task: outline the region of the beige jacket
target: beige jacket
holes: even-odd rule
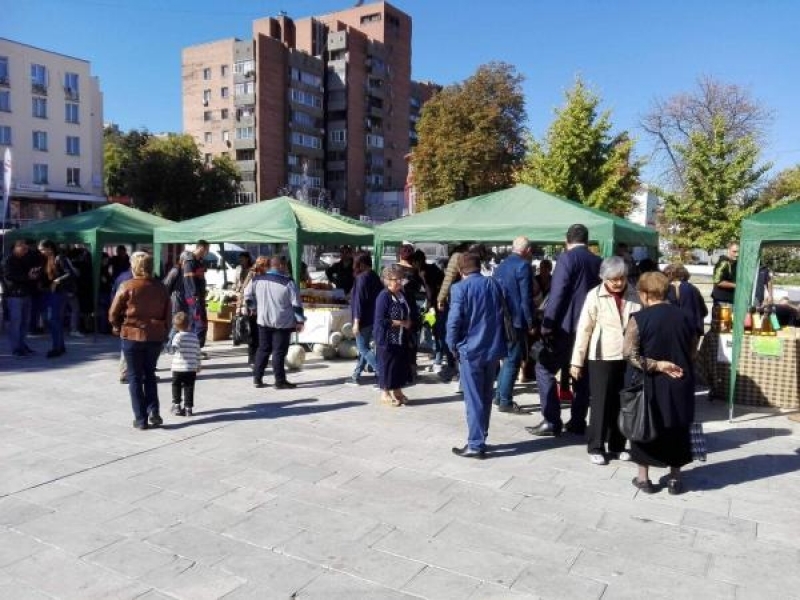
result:
[[[618,310],[614,299],[603,283],[589,291],[580,316],[570,365],[583,367],[587,358],[591,360],[624,360],[623,352],[624,332],[631,315],[642,308],[638,294],[632,285],[628,285],[623,294],[622,312]]]

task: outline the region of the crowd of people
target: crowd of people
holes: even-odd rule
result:
[[[671,494],[683,491],[679,470],[691,461],[690,427],[694,420],[694,357],[707,313],[705,302],[682,265],[669,265],[662,274],[654,263],[634,266],[625,246],[604,261],[590,249],[588,228],[577,223],[566,231],[565,249],[555,264],[544,259],[534,268],[532,243],[523,235],[513,240],[510,252],[489,275],[484,273],[489,254],[484,244],[459,244],[443,269],[428,262],[424,253],[407,243],[398,248],[397,261],[376,274],[370,254],[343,248],[340,261],[327,270],[332,283],[349,294],[358,359],[348,383],[362,385],[365,371],[374,372],[381,403],[398,408],[410,404],[403,389],[416,382],[421,341],[426,339],[440,380],[456,380],[464,399],[467,427],[466,444],[452,448],[455,455],[482,460],[493,451],[488,441],[491,410],[518,415],[531,414],[515,400],[515,384],[532,375],[537,383],[542,420],[526,429],[533,436],[585,435],[589,460],[600,467],[612,460],[633,461],[640,466],[632,485],[646,494],[658,490],[649,477],[649,467],[669,468],[665,485]],[[204,262],[210,244],[200,239],[193,249],[182,252],[162,281],[154,273],[153,257],[142,251],[129,256],[122,245],[113,257],[103,257],[100,292],[108,288],[108,324],[121,341],[120,377],[128,386],[136,429],[162,425],[155,366],[162,351],[172,353],[172,415],[191,417],[194,413],[194,386],[202,361],[208,326]],[[239,298],[236,311],[245,317],[250,334],[247,353],[254,387],[264,389],[266,365],[271,361],[275,390],[296,388],[287,378],[285,362],[292,335],[303,330],[305,319],[300,293],[285,256],[253,257],[243,251],[233,286]],[[44,320],[51,333],[51,359],[64,353],[64,312],[86,266],[77,267],[54,243],[44,240],[37,246],[17,241],[5,265],[6,297],[10,318],[9,336],[15,357],[33,353],[26,341],[36,294],[42,294]],[[654,414],[658,437],[647,442],[627,441],[619,426],[620,392],[636,378],[642,378]],[[735,245],[715,275],[714,301],[720,302],[735,289]],[[561,401],[570,401],[570,419],[563,423]]]

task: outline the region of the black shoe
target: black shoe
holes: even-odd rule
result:
[[[672,495],[678,495],[683,493],[683,488],[681,480],[676,478],[669,478],[667,482],[668,493]]]
[[[134,420],[133,423],[133,427],[140,430],[144,430],[148,429],[148,425],[146,420],[138,421],[140,420]]]
[[[561,435],[561,429],[546,421],[542,421],[540,424],[534,427],[527,427],[525,428],[527,432],[535,436],[546,437],[557,437]]]
[[[162,425],[163,421],[162,416],[161,418],[159,414],[152,414],[149,419],[149,422],[151,426],[157,427]]]
[[[184,413],[186,417],[192,417],[193,415],[193,407],[187,407],[184,409]]]
[[[584,435],[586,431],[586,424],[584,423],[574,422],[571,420],[566,423],[564,430],[569,433],[577,435]]]
[[[173,403],[171,407],[171,414],[172,414],[176,416],[185,416],[185,411],[183,407],[178,403]]]
[[[253,384],[254,387],[259,389],[265,387],[265,383],[264,385],[263,381],[254,381]]]
[[[652,494],[657,491],[650,480],[640,481],[637,477],[633,477],[632,482],[633,486],[644,493],[648,494]]]
[[[288,381],[284,381],[282,382],[276,382],[275,384],[275,388],[278,389],[293,389],[297,387],[297,385]]]
[[[496,411],[504,413],[521,414],[525,414],[523,410],[516,402],[513,401],[509,404],[498,404]]]
[[[461,457],[477,459],[483,460],[486,455],[484,450],[477,450],[471,449],[466,445],[460,448],[454,447],[451,449],[453,454]]]

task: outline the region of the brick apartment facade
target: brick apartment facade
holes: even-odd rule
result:
[[[91,64],[87,61],[0,38],[0,161],[7,147],[11,150],[13,163],[8,226],[17,227],[70,215],[106,202],[103,192],[103,101],[98,78],[91,75]],[[0,195],[2,191],[2,179],[0,175]]]
[[[414,128],[422,105],[436,87],[411,81],[411,17],[383,1],[320,16],[293,20],[285,15],[254,20],[252,40],[227,39],[184,49],[182,62],[184,130],[196,138],[207,158],[226,153],[235,159],[244,176],[239,201],[244,203],[268,199],[285,193],[356,216],[387,192],[403,193],[407,172],[406,156],[415,140]]]

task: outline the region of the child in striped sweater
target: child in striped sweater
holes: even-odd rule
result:
[[[194,405],[194,389],[197,374],[200,370],[201,351],[199,339],[196,334],[189,331],[189,320],[187,314],[181,311],[176,313],[173,319],[173,323],[176,333],[169,344],[169,352],[173,354],[172,369],[172,401],[171,414],[179,416],[192,416]],[[181,405],[183,392],[183,406]]]

